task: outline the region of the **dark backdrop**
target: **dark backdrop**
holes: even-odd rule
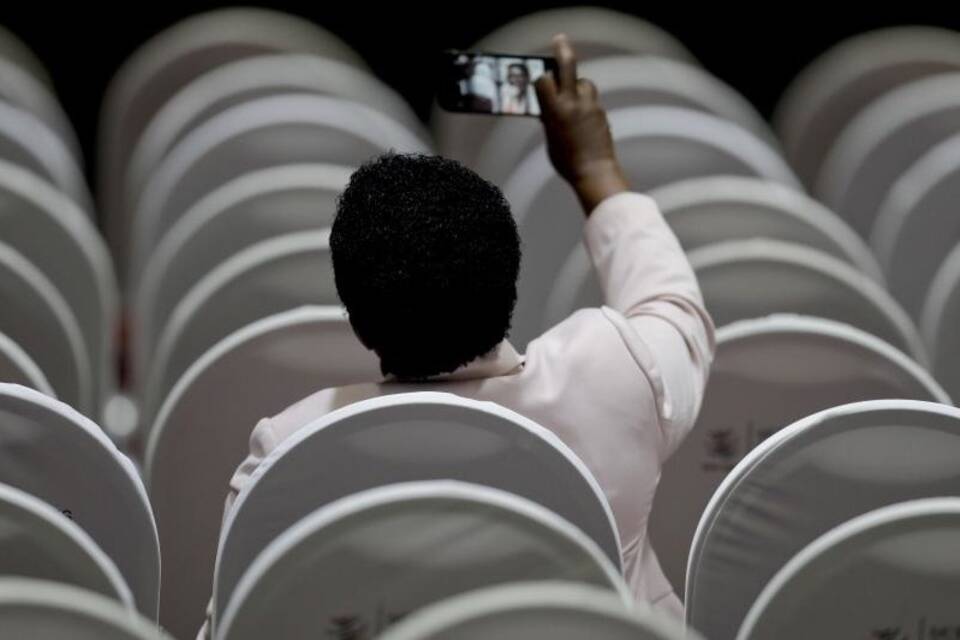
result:
[[[706,68],[738,89],[766,115],[770,114],[779,95],[796,73],[818,53],[847,36],[873,28],[901,24],[930,24],[960,28],[960,14],[945,4],[906,2],[884,8],[840,2],[815,5],[798,1],[747,6],[728,3],[652,2],[602,2],[597,4],[640,15],[672,33],[686,45]],[[62,102],[73,121],[90,162],[101,95],[115,70],[141,42],[184,16],[233,3],[159,0],[91,5],[7,0],[0,2],[0,22],[23,38],[47,64]],[[529,1],[501,2],[372,3],[353,0],[307,2],[271,2],[264,0],[261,5],[307,17],[340,35],[365,57],[377,74],[400,91],[425,118],[431,101],[431,79],[426,72],[435,52],[446,47],[466,47],[497,26],[517,16],[542,8],[582,3]]]

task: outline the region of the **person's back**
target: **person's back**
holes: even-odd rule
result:
[[[629,192],[616,159],[605,116],[592,83],[577,79],[572,52],[565,39],[558,39],[559,77],[545,76],[537,85],[552,163],[575,190],[588,216],[584,238],[605,295],[605,307],[581,310],[530,343],[522,356],[506,340],[515,299],[521,252],[515,222],[499,190],[455,162],[424,156],[386,156],[358,170],[342,197],[330,239],[337,287],[358,338],[379,356],[386,380],[317,392],[274,417],[261,420],[251,437],[251,453],[232,479],[227,510],[261,460],[283,440],[322,415],[358,400],[390,393],[429,389],[495,402],[527,416],[558,435],[590,468],[611,504],[622,542],[624,573],[637,598],[679,612],[679,603],[651,551],[645,530],[662,464],[694,424],[713,354],[713,328],[688,262],[652,199]]]

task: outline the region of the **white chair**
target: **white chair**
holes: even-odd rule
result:
[[[700,516],[720,482],[753,447],[785,426],[815,412],[841,404],[871,399],[902,398],[949,403],[949,398],[926,371],[902,353],[872,335],[848,326],[819,318],[779,315],[739,322],[720,329],[717,335],[717,353],[698,420],[683,444],[664,465],[648,528],[662,567],[678,593],[682,592],[689,549]]]
[[[798,182],[776,150],[759,138],[735,124],[701,112],[673,107],[637,107],[610,112],[609,119],[620,160],[632,188],[642,192],[679,180],[714,175],[733,175],[762,177],[791,186],[798,186]],[[557,273],[573,248],[581,242],[584,213],[573,192],[555,172],[542,146],[527,157],[504,187],[504,192],[513,208],[524,244],[524,256],[518,286],[518,300],[511,337],[521,349],[540,332],[543,307]]]
[[[0,58],[12,62],[29,73],[40,82],[49,87],[51,82],[45,66],[32,50],[19,38],[4,27],[0,26]]]
[[[937,379],[952,396],[960,397],[960,361],[955,357],[960,351],[960,334],[955,330],[960,319],[960,246],[950,253],[932,281],[923,308],[921,323],[922,334],[931,356],[932,364],[931,369]]]
[[[178,637],[188,637],[200,627],[209,598],[224,498],[232,474],[249,452],[249,433],[260,418],[274,414],[319,389],[376,380],[381,377],[376,356],[359,344],[340,307],[307,307],[268,317],[233,333],[207,352],[189,368],[171,391],[149,433],[145,459],[145,475],[160,534],[163,583],[160,612],[161,623]]]
[[[686,63],[659,57],[640,55],[604,57],[578,65],[578,75],[592,81],[599,91],[601,103],[608,111],[639,106],[670,106],[694,109],[734,122],[774,145],[778,144],[765,121],[745,99],[729,86],[700,68]],[[504,184],[524,157],[543,143],[543,125],[539,120],[526,118],[496,118],[489,127],[488,122],[482,119],[471,127],[465,120],[462,135],[473,139],[489,129],[477,143],[475,167],[479,174],[496,184]]]
[[[871,637],[876,638],[948,638],[957,634],[957,601],[960,596],[960,499],[953,497],[904,502],[871,512],[839,526],[820,537],[797,555],[774,577],[757,600],[736,636],[738,640]]]
[[[341,629],[346,623],[375,636],[397,618],[447,597],[488,586],[519,581],[562,580],[587,584],[618,594],[624,603],[632,598],[612,563],[589,537],[561,517],[534,502],[508,492],[474,484],[443,480],[389,485],[353,494],[316,510],[296,522],[261,552],[233,590],[223,580],[224,563],[232,562],[231,556],[221,556],[216,579],[214,629],[219,640],[240,640],[272,633],[280,637],[297,637]]]
[[[133,463],[121,453],[98,426],[66,405],[36,391],[14,385],[0,384],[0,482],[13,486],[72,514],[72,518],[114,562],[130,587],[139,610],[150,619],[156,619],[160,580],[159,548],[156,529],[146,492]]]
[[[821,317],[846,323],[874,334],[909,354],[923,365],[928,362],[927,353],[912,321],[880,284],[847,263],[814,249],[800,245],[763,239],[735,240],[702,246],[689,252],[688,258],[697,276],[707,309],[717,326],[776,313],[793,313]],[[577,247],[558,272],[541,315],[540,332],[558,323],[578,309],[603,305],[603,297],[585,249]]]
[[[960,196],[960,135],[955,135],[932,148],[893,184],[874,223],[871,235],[871,242],[887,274],[890,291],[915,318],[919,318],[930,283],[942,263],[960,239],[960,224],[951,213]]]
[[[950,73],[917,80],[886,93],[861,111],[844,129],[833,144],[823,162],[814,190],[818,198],[844,218],[864,237],[869,234],[881,206],[891,186],[916,161],[932,147],[950,135],[960,132],[960,73]]]
[[[612,56],[627,55],[645,55],[673,59],[695,64],[695,59],[674,37],[648,22],[631,15],[603,8],[583,6],[553,9],[533,13],[519,18],[495,30],[470,48],[475,51],[553,56],[552,37],[558,33],[565,33],[570,37],[581,63]],[[431,118],[431,125],[443,154],[472,166],[477,158],[477,153],[489,133],[497,124],[496,119],[446,112],[435,106]],[[527,122],[514,127],[533,131],[543,126],[532,119],[516,118]]]
[[[53,284],[31,263],[18,252],[0,241],[0,298],[3,302],[3,311],[0,315],[0,331],[16,342],[38,366],[48,380],[59,398],[85,413],[92,413],[94,405],[92,380],[93,370],[81,330],[74,314]]]
[[[455,637],[459,640],[579,640],[590,637],[599,640],[697,640],[698,634],[687,631],[675,621],[656,614],[645,607],[626,608],[621,600],[604,590],[570,582],[526,582],[486,588],[452,597],[425,608],[394,625],[379,637],[383,640],[438,640]]]
[[[128,282],[135,298],[132,312],[134,339],[149,344],[155,343],[156,336],[165,325],[176,305],[197,281],[231,256],[257,242],[287,233],[331,227],[335,215],[338,197],[346,185],[352,170],[338,165],[308,164],[272,167],[246,174],[228,183],[202,199],[181,217],[167,232],[154,250],[140,277],[133,274]]]
[[[122,181],[116,178],[123,176],[135,144],[149,122],[162,106],[182,88],[207,71],[239,59],[276,52],[301,52],[335,59],[365,68],[359,56],[339,38],[310,21],[273,11],[250,8],[226,8],[192,16],[159,33],[142,46],[124,63],[107,88],[100,117],[98,148],[98,188],[111,246],[117,250],[127,238],[128,228],[123,225],[129,212],[122,210]]]
[[[6,383],[17,384],[35,389],[54,398],[55,393],[43,373],[30,356],[14,341],[0,332],[0,382]]]
[[[157,112],[144,131],[131,154],[124,187],[134,197],[126,199],[133,202],[152,172],[176,143],[198,126],[220,113],[243,102],[264,96],[291,93],[313,93],[330,95],[365,104],[389,115],[425,140],[429,139],[419,119],[399,94],[369,73],[353,65],[323,57],[298,54],[274,54],[243,59],[216,68],[197,78],[178,92]]]
[[[247,172],[280,164],[301,163],[330,163],[355,166],[389,151],[427,153],[430,146],[396,121],[371,107],[333,97],[305,94],[291,94],[255,99],[227,110],[195,129],[175,146],[150,178],[135,208],[130,250],[133,260],[144,260],[168,228],[191,206],[214,189]]]
[[[261,318],[308,304],[338,305],[328,240],[330,230],[302,232],[280,236],[253,245],[230,258],[198,281],[175,308],[154,349],[147,351],[139,362],[145,383],[143,394],[145,424],[149,424],[166,395],[186,369],[208,349],[234,331]]]
[[[76,318],[92,366],[91,389],[98,412],[116,383],[113,372],[115,364],[113,345],[119,311],[118,293],[110,255],[96,228],[76,204],[45,181],[15,165],[0,160],[0,238],[11,247],[23,255],[53,284]]]
[[[47,580],[72,585],[98,593],[133,608],[133,599],[129,589],[114,564],[83,530],[71,521],[69,513],[62,513],[52,506],[24,492],[4,484],[0,484],[0,529],[3,533],[0,543],[0,575]]]
[[[765,238],[800,244],[822,251],[847,262],[878,282],[884,283],[881,269],[866,243],[838,216],[818,202],[800,191],[772,181],[746,177],[715,176],[680,181],[654,189],[648,195],[654,199],[683,247],[688,251],[721,241],[754,238]]]
[[[960,45],[956,32],[937,28],[912,26],[876,30],[845,40],[819,57],[798,76],[787,90],[777,106],[774,121],[792,165],[807,184],[813,184],[830,146],[844,128],[862,109],[885,93],[904,83],[940,72],[960,69]]]
[[[691,550],[687,575],[686,612],[688,622],[713,638],[732,638],[766,583],[802,548],[833,527],[869,511],[904,500],[956,494],[960,491],[960,477],[954,471],[950,456],[960,452],[960,411],[953,407],[935,403],[903,400],[873,400],[830,408],[796,422],[764,441],[748,454],[723,481],[711,499],[699,523]]]
[[[108,599],[91,592],[66,585],[43,581],[14,578],[0,578],[0,627],[7,638],[29,638],[33,640],[134,640],[173,640],[151,622]]]
[[[316,420],[276,448],[259,466],[248,485],[241,491],[225,521],[218,550],[214,587],[217,610],[221,612],[243,573],[263,549],[280,533],[319,507],[359,491],[396,482],[443,479],[471,482],[507,491],[533,501],[567,519],[592,539],[619,570],[620,548],[616,526],[602,491],[583,463],[552,432],[494,403],[470,400],[446,393],[419,392],[390,395],[354,403]]]
[[[20,166],[47,180],[70,197],[91,216],[93,211],[92,200],[76,158],[63,140],[43,121],[33,114],[0,100],[0,159]]]
[[[44,122],[50,129],[56,133],[70,150],[75,159],[82,162],[82,153],[73,128],[50,87],[37,77],[13,61],[6,59],[0,52],[0,99],[19,109],[31,113]]]

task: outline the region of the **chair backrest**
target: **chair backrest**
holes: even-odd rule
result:
[[[673,107],[637,107],[610,112],[609,119],[619,157],[631,186],[640,192],[679,180],[712,175],[740,175],[762,177],[793,186],[799,185],[785,162],[769,144],[735,124],[701,112]],[[539,333],[542,310],[556,274],[571,251],[581,241],[583,211],[573,192],[555,172],[544,149],[540,148],[525,159],[505,186],[504,191],[517,218],[525,248],[518,286],[518,301],[510,337],[521,349]],[[656,157],[658,162],[650,163],[650,157]]]
[[[0,25],[0,58],[11,62],[32,75],[36,79],[46,86],[50,86],[51,82],[46,69],[42,62],[36,55],[22,40],[5,28]]]
[[[956,135],[935,146],[903,174],[891,188],[873,226],[870,240],[885,270],[891,292],[914,317],[919,318],[931,281],[944,260],[960,239],[960,223],[951,213],[960,196],[960,135]]]
[[[525,582],[487,588],[452,597],[425,608],[397,623],[379,637],[383,640],[438,640],[455,637],[461,640],[482,640],[492,638],[503,640],[580,640],[587,637],[600,640],[696,640],[699,636],[693,632],[688,633],[678,622],[657,614],[643,606],[625,607],[622,601],[607,591],[581,584],[565,582]]]
[[[956,356],[960,351],[960,334],[955,330],[960,319],[960,247],[957,247],[948,255],[931,283],[923,308],[921,322],[922,335],[930,353],[932,364],[931,369],[937,379],[952,396],[960,397],[960,361]]]
[[[186,369],[207,350],[232,332],[250,323],[273,314],[310,304],[339,304],[336,292],[328,241],[330,230],[298,232],[262,241],[233,256],[198,281],[177,305],[154,350],[148,352],[140,362],[146,375],[138,379],[147,381],[144,388],[144,417],[149,424],[166,395]]]
[[[54,398],[55,394],[45,375],[32,358],[14,341],[0,332],[0,383],[6,383],[17,384],[35,389]]]
[[[960,495],[960,475],[952,461],[960,452],[960,410],[943,404],[901,400],[874,400],[830,408],[795,422],[760,444],[741,461],[717,489],[701,519],[693,543],[687,575],[686,610],[688,622],[713,639],[733,638],[743,619],[767,583],[799,550],[836,526],[875,509],[906,500],[946,495]]]
[[[292,525],[259,554],[232,594],[221,590],[220,575],[215,590],[215,637],[233,640],[262,637],[270,629],[280,637],[302,637],[346,622],[365,628],[372,637],[399,617],[450,596],[488,586],[524,580],[564,580],[584,583],[616,593],[627,603],[631,598],[615,567],[590,538],[567,521],[542,506],[514,494],[479,485],[443,480],[395,484],[360,492],[316,510]],[[221,603],[230,594],[229,606]]]
[[[93,210],[91,198],[76,158],[63,140],[43,121],[33,114],[0,100],[0,159],[22,166],[51,183],[70,197],[89,213]]]
[[[160,565],[157,533],[147,495],[134,464],[121,453],[98,426],[66,405],[36,391],[14,385],[0,384],[0,482],[13,486],[72,514],[72,518],[114,562],[129,585],[138,608],[145,615],[155,620],[159,593]]]
[[[196,127],[229,108],[258,97],[289,93],[313,93],[330,95],[365,104],[389,115],[425,140],[429,139],[420,121],[404,100],[393,90],[371,74],[356,66],[325,57],[292,53],[266,55],[247,58],[218,67],[197,78],[174,95],[156,114],[144,131],[131,155],[124,188],[136,198],[151,173],[175,144]]]
[[[92,393],[99,407],[115,383],[112,371],[115,364],[113,345],[119,306],[117,287],[108,250],[93,224],[76,204],[42,179],[15,165],[0,160],[0,239],[24,256],[51,282],[75,316],[92,366]]]
[[[907,314],[882,286],[848,264],[812,248],[790,243],[762,239],[726,242],[703,247],[689,253],[688,258],[696,273],[707,309],[718,327],[737,321],[782,312],[822,317],[846,323],[878,336],[923,364],[929,361],[915,326]]]
[[[52,283],[31,263],[18,252],[0,241],[0,298],[3,302],[3,311],[0,315],[0,331],[19,344],[40,368],[60,399],[86,413],[93,411],[92,383],[93,371],[81,330],[73,312]]]
[[[920,79],[892,90],[861,111],[844,129],[832,146],[822,165],[814,190],[819,199],[843,217],[863,236],[868,236],[889,189],[908,168],[932,147],[950,135],[960,132],[960,73],[948,73]]]
[[[471,48],[475,51],[506,52],[531,55],[552,55],[552,37],[558,33],[565,33],[571,38],[581,63],[610,56],[627,55],[648,55],[679,60],[694,64],[694,57],[675,38],[658,27],[635,16],[597,7],[567,7],[537,12],[518,18],[490,33]],[[437,138],[439,148],[444,155],[472,165],[483,142],[489,133],[497,124],[493,118],[484,121],[466,114],[448,113],[435,106],[431,119],[431,126]]]
[[[288,527],[317,508],[358,491],[398,482],[441,479],[461,480],[508,491],[543,505],[576,525],[600,546],[611,561],[620,567],[619,538],[609,507],[598,485],[581,460],[551,432],[525,418],[494,403],[470,400],[445,393],[422,392],[384,396],[351,404],[311,423],[281,444],[259,466],[247,487],[240,494],[225,521],[219,547],[214,592],[217,608],[221,611],[243,572],[270,541]]]
[[[321,389],[380,379],[377,357],[363,347],[355,337],[341,307],[308,307],[271,316],[231,334],[196,361],[173,387],[149,433],[145,461],[145,475],[158,525],[162,554],[163,589],[160,611],[160,622],[178,637],[188,637],[201,626],[210,593],[224,498],[232,474],[248,453],[249,434],[256,422]]]
[[[807,184],[813,183],[832,143],[849,122],[869,104],[898,85],[936,73],[960,69],[960,47],[956,32],[940,28],[910,26],[876,30],[847,39],[823,54],[798,75],[777,106],[774,121],[788,158]]]
[[[146,42],[126,61],[108,86],[100,116],[98,147],[98,191],[111,245],[115,249],[124,248],[128,230],[124,225],[128,212],[122,210],[123,183],[116,177],[124,175],[132,152],[141,134],[158,110],[182,88],[201,75],[217,67],[243,58],[278,52],[301,52],[335,59],[365,68],[359,56],[339,38],[310,21],[271,10],[235,7],[216,10],[192,16],[175,24]]]
[[[59,136],[71,152],[75,159],[80,160],[82,156],[78,140],[70,122],[49,86],[28,71],[9,59],[5,59],[0,52],[0,98],[13,106],[33,114],[42,121]]]
[[[66,637],[75,640],[173,640],[148,620],[111,600],[87,590],[47,581],[16,578],[0,578],[0,626],[7,637],[37,640],[61,640]]]
[[[188,208],[214,189],[247,172],[280,164],[301,163],[330,163],[356,166],[388,151],[428,153],[429,145],[392,118],[366,105],[329,96],[306,94],[290,94],[254,99],[226,110],[193,130],[173,148],[150,178],[135,206],[130,203],[134,216],[130,255],[146,257],[163,234]]]
[[[288,233],[331,227],[335,213],[337,197],[348,181],[351,169],[336,165],[309,164],[273,167],[249,173],[230,182],[200,200],[173,225],[153,252],[140,277],[133,273],[128,282],[135,298],[133,309],[133,340],[137,342],[136,352],[141,353],[156,340],[176,306],[197,280],[234,255],[257,242]]]
[[[849,263],[880,283],[884,282],[881,269],[867,244],[840,217],[801,191],[772,181],[749,177],[713,176],[676,182],[653,190],[648,194],[654,199],[683,247],[688,251],[717,242],[753,238],[765,238],[800,244],[817,249]]]
[[[777,431],[810,414],[841,404],[871,399],[900,398],[950,403],[948,396],[918,364],[883,341],[858,329],[823,319],[781,315],[739,322],[718,330],[717,352],[697,422],[684,442],[664,466],[649,525],[651,539],[665,573],[678,592],[682,592],[689,550],[699,518],[721,481],[752,448]]]
[[[98,593],[118,601],[129,607],[133,607],[133,599],[129,589],[114,564],[83,530],[71,521],[69,513],[62,513],[50,505],[20,490],[0,483],[0,530],[4,531],[0,545],[0,575],[39,579],[69,584]]]
[[[592,82],[598,89],[603,106],[609,111],[638,106],[670,106],[688,108],[714,115],[735,122],[765,140],[776,143],[768,125],[749,103],[732,88],[697,66],[661,57],[636,55],[605,57],[588,61],[578,66],[578,73]],[[522,160],[543,143],[543,126],[538,120],[526,118],[498,118],[493,124],[477,152],[475,168],[485,178],[497,184],[504,184]],[[477,132],[469,131],[464,135],[475,136]]]
[[[764,589],[737,635],[738,640],[777,638],[788,640],[815,637],[917,637],[930,638],[955,636],[960,627],[957,600],[960,593],[960,499],[952,497],[904,502],[866,514],[835,528],[812,543],[790,561]]]

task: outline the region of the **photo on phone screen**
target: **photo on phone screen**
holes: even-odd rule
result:
[[[449,51],[444,53],[438,96],[439,105],[448,111],[497,115],[540,116],[540,109],[534,84],[547,70],[553,70],[557,67],[553,58]]]

